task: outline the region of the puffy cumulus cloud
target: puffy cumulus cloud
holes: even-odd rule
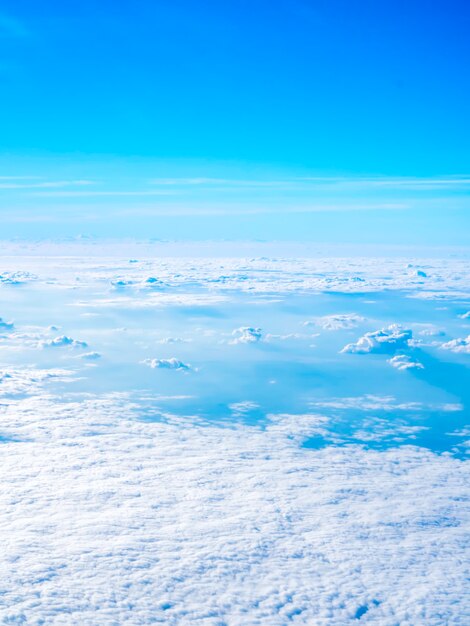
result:
[[[0,284],[11,285],[15,285],[36,280],[38,277],[30,272],[26,271],[8,271],[6,272],[0,273]]]
[[[65,335],[61,335],[52,339],[47,339],[39,341],[39,346],[43,348],[51,348],[69,346],[75,348],[87,348],[87,343],[83,341],[73,339]]]
[[[296,624],[330,626],[354,623],[358,616],[370,625],[397,624],[428,626],[470,622],[465,554],[469,529],[469,473],[465,462],[409,446],[378,452],[355,445],[309,450],[299,447],[301,435],[321,431],[324,421],[319,415],[274,415],[266,428],[239,424],[223,427],[169,415],[155,422],[139,421],[139,410],[123,393],[63,400],[43,395],[2,404],[0,415],[2,442],[0,535],[2,540],[0,618],[4,623],[45,624],[87,624],[140,626],[153,623],[247,626]]]
[[[403,328],[397,324],[393,324],[384,329],[366,333],[356,342],[348,344],[340,351],[343,353],[352,353],[356,354],[375,353],[388,353],[407,348],[412,337],[412,330]]]
[[[173,357],[168,359],[160,359],[154,358],[146,359],[141,362],[154,369],[170,369],[182,371],[188,371],[193,369],[191,365],[183,362]]]
[[[141,278],[140,276],[136,276],[136,278],[134,279],[118,277],[113,278],[110,282],[111,287],[116,290],[127,289],[125,288],[144,289],[150,289],[163,288],[167,286],[165,282],[153,276],[149,276],[145,278]]]
[[[355,328],[360,324],[365,321],[365,318],[356,314],[349,313],[351,314],[336,314],[318,317],[304,322],[305,326],[313,325],[330,331]]]
[[[470,334],[465,338],[458,338],[445,343],[441,345],[442,348],[457,353],[461,353],[470,354]]]
[[[233,330],[232,335],[234,338],[231,342],[232,344],[249,343],[256,343],[262,340],[262,331],[260,328],[250,327],[241,327]]]
[[[394,356],[387,361],[395,368],[399,370],[420,369],[424,369],[423,364],[407,355],[402,354]]]

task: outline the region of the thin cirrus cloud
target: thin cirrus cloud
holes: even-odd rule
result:
[[[455,188],[468,187],[470,183],[470,176],[426,177],[368,177],[328,176],[313,176],[311,177],[295,177],[287,179],[259,180],[208,177],[178,178],[160,178],[149,180],[150,184],[166,186],[204,186],[209,187],[213,186],[261,188],[271,187],[276,188],[283,187],[287,188],[318,187],[332,186],[337,187],[373,188],[380,187],[395,187],[415,189],[442,187]]]
[[[17,182],[22,181],[38,180],[41,177],[0,177],[0,189],[6,190],[41,189],[58,189],[66,187],[81,187],[96,184],[90,180],[70,180],[52,181],[30,182]]]

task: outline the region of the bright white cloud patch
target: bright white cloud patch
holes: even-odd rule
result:
[[[356,314],[337,314],[333,315],[329,315],[315,318],[315,319],[304,322],[304,326],[314,325],[326,330],[330,331],[355,328],[361,323],[365,321],[363,317]]]
[[[449,350],[453,352],[459,353],[470,354],[470,334],[465,338],[461,338],[455,339],[445,343],[440,346],[444,349]]]
[[[372,353],[388,353],[407,348],[412,337],[412,331],[408,329],[403,328],[397,324],[393,324],[386,328],[372,332],[367,333],[356,342],[347,345],[340,351],[344,353],[355,353],[359,354]]]
[[[36,395],[7,404],[0,415],[0,428],[3,435],[0,494],[2,543],[0,617],[6,623],[132,625],[153,624],[230,624],[236,626],[300,624],[326,626],[354,623],[358,615],[369,624],[412,624],[418,626],[465,623],[470,617],[466,593],[466,564],[462,554],[469,532],[469,511],[462,496],[468,492],[468,475],[460,461],[411,447],[378,452],[354,446],[313,451],[299,448],[302,436],[321,431],[326,420],[318,415],[273,415],[268,429],[240,425],[222,428],[172,416],[157,422],[141,422],[125,395],[113,394],[62,402],[57,398]]]
[[[29,257],[3,258],[1,291],[3,320],[15,319],[15,328],[0,327],[0,484],[0,623],[63,626],[146,626],[152,624],[218,626],[341,626],[349,624],[432,626],[470,624],[467,563],[470,516],[469,445],[466,364],[423,340],[415,350],[411,332],[440,329],[448,338],[461,336],[464,323],[458,316],[468,305],[470,286],[467,259],[419,260],[428,275],[425,280],[407,269],[407,260],[250,258],[167,258],[150,246],[142,252],[123,245],[120,258],[107,258],[100,245],[96,255],[48,257],[38,243]],[[347,332],[350,352],[385,354],[379,368],[375,358],[358,359],[338,354]],[[298,332],[308,316],[320,334],[315,351],[307,341],[314,336]],[[427,365],[416,377],[382,366],[386,359],[398,370]],[[73,350],[74,337],[86,339],[94,351]],[[374,318],[377,331],[364,334],[363,323]],[[192,369],[190,363],[198,364],[197,376],[180,374]],[[391,316],[405,326],[388,326]],[[47,341],[52,349],[36,349]]]
[[[255,343],[259,342],[262,338],[262,332],[260,328],[248,327],[241,327],[232,331],[232,335],[234,338],[231,343],[235,344],[242,343]]]
[[[83,348],[87,347],[87,343],[83,341],[73,339],[65,335],[63,335],[47,340],[42,340],[39,345],[44,348],[50,348],[67,346],[74,347],[79,347]]]
[[[191,365],[185,363],[173,357],[168,359],[161,359],[153,358],[144,360],[143,363],[154,369],[171,369],[184,371],[188,371],[192,369]]]
[[[399,370],[420,369],[424,369],[424,366],[418,361],[407,355],[400,354],[393,357],[388,361],[393,367]]]

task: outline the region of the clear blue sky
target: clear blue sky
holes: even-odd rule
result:
[[[407,228],[431,244],[445,236],[445,243],[465,243],[470,224],[468,195],[470,167],[470,3],[463,1],[244,1],[100,1],[3,0],[0,13],[0,208],[5,236],[90,233],[109,236],[127,234],[169,237],[316,237],[342,238],[338,214],[349,239],[385,236],[398,241]]]

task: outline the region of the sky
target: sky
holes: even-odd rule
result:
[[[468,122],[470,41],[470,10],[466,2],[271,1],[203,2],[176,1],[80,2],[5,0],[0,10],[0,212],[4,239],[87,236],[179,239],[289,239],[355,243],[447,245],[469,245],[470,126]]]

